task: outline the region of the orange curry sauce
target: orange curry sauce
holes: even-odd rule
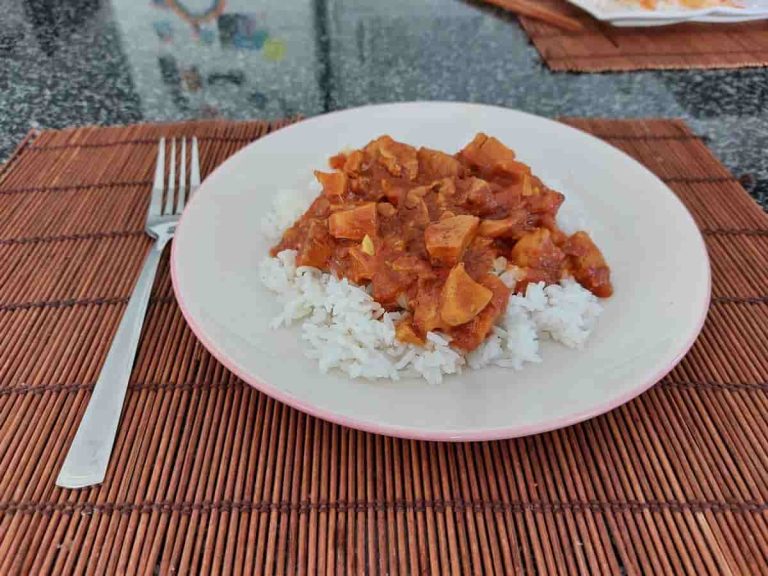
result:
[[[324,190],[302,217],[285,232],[281,242],[271,249],[272,256],[285,249],[297,250],[297,265],[314,267],[361,284],[371,283],[373,298],[388,310],[407,310],[397,327],[397,336],[400,341],[422,344],[427,331],[439,331],[451,337],[451,345],[466,352],[475,349],[485,338],[506,308],[511,291],[493,271],[496,258],[504,257],[515,272],[517,293],[524,293],[528,282],[556,283],[569,275],[600,298],[612,295],[610,271],[602,255],[587,233],[564,234],[557,226],[555,216],[565,197],[542,183],[525,164],[516,161],[514,153],[497,139],[481,133],[456,155],[400,143],[385,135],[369,143],[365,148],[331,157],[332,173],[314,172]]]

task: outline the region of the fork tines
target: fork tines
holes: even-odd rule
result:
[[[168,156],[168,165],[166,171],[166,138],[162,137],[159,142],[155,175],[151,199],[148,214],[155,216],[168,216],[181,214],[186,203],[200,183],[198,142],[196,137],[192,137],[188,146],[188,138],[179,138],[179,145],[180,152],[177,156],[177,138],[170,139],[170,148]],[[164,174],[168,174],[167,183]]]

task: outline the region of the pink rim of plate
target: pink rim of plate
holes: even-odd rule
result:
[[[176,299],[186,321],[195,335],[212,355],[229,370],[249,385],[275,399],[312,416],[338,424],[371,433],[417,440],[462,442],[467,441],[489,441],[527,436],[570,426],[608,412],[626,403],[652,387],[671,371],[687,353],[696,341],[706,321],[711,299],[711,270],[703,238],[699,233],[699,239],[703,246],[707,269],[707,294],[697,325],[680,351],[671,361],[633,389],[593,408],[564,417],[532,425],[507,427],[465,432],[452,430],[438,431],[374,423],[338,414],[306,402],[266,382],[262,382],[242,368],[210,339],[189,311],[180,291],[176,245],[185,230],[184,221],[185,210],[179,222],[171,249],[171,278]],[[197,193],[189,202],[197,201]],[[216,170],[225,165],[224,161]]]

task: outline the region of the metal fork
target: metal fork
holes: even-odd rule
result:
[[[160,139],[153,188],[144,231],[154,240],[110,348],[84,415],[55,484],[65,488],[81,488],[101,483],[104,479],[118,426],[126,392],[136,353],[152,286],[163,250],[174,235],[178,220],[189,196],[195,192],[200,183],[198,145],[196,137],[191,140],[190,176],[189,195],[186,184],[187,139],[181,139],[178,193],[176,195],[176,139],[171,140],[168,185],[165,189],[165,138]]]

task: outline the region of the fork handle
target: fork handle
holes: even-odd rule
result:
[[[161,237],[155,241],[146,258],[138,280],[127,305],[81,422],[55,484],[65,488],[82,488],[103,482],[110,457],[142,329],[151,291],[160,259],[169,238]]]

